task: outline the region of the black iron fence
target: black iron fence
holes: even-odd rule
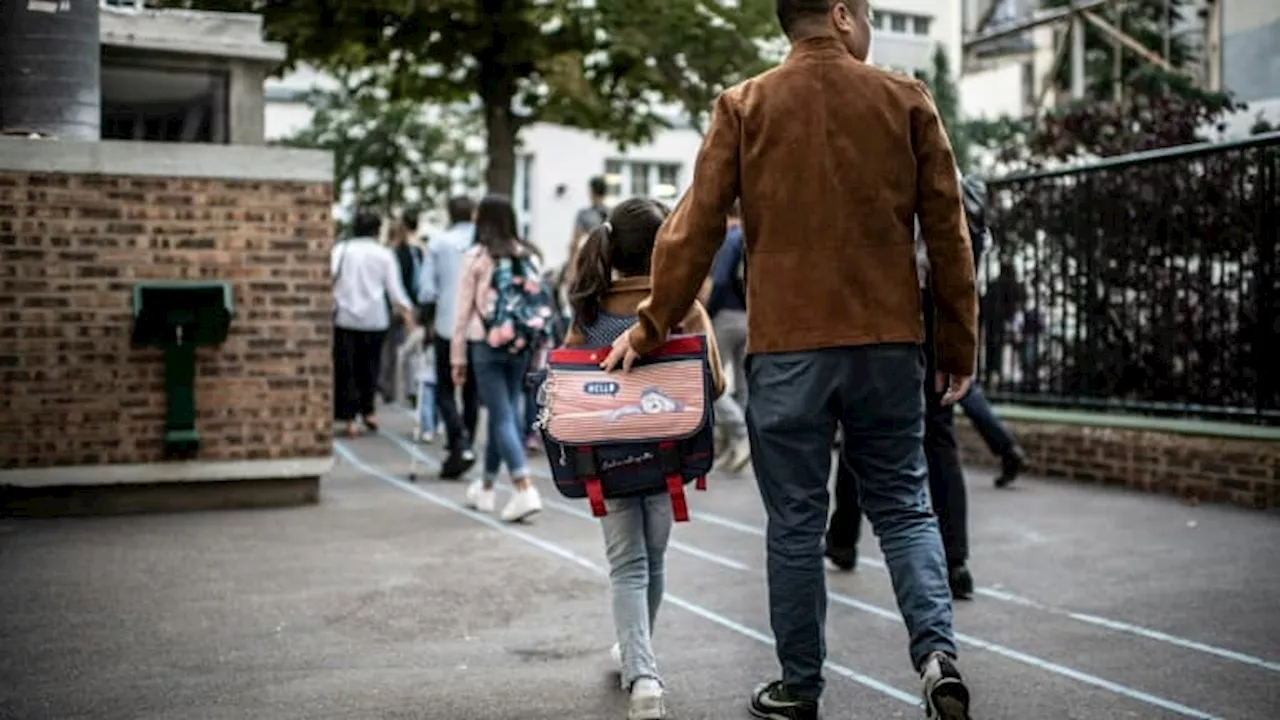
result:
[[[1181,416],[1280,426],[1280,132],[1236,142],[1185,147],[1103,160],[1088,166],[1007,177],[990,183],[994,247],[985,260],[980,380],[993,398],[1016,403]]]

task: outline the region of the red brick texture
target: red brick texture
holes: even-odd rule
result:
[[[331,189],[327,183],[16,173],[0,172],[0,469],[161,461],[165,410],[162,350],[131,346],[131,287],[140,280],[219,279],[232,284],[236,312],[226,344],[197,350],[196,425],[202,437],[201,461],[330,456],[332,435],[331,296],[328,258],[332,242]]]
[[[1006,426],[1014,434],[1028,456],[1031,474],[1109,485],[1116,485],[1198,501],[1230,503],[1261,509],[1280,508],[1280,442],[1189,435],[1164,432],[1023,421],[1005,421]],[[956,425],[963,463],[989,467],[998,463],[966,419],[958,416]]]

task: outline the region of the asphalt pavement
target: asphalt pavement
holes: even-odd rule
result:
[[[338,465],[324,481],[320,505],[285,509],[0,522],[0,718],[69,720],[245,718],[507,720],[624,718],[626,704],[607,656],[612,637],[601,533],[584,502],[562,499],[544,476],[539,482],[548,508],[531,522],[512,526],[461,508],[464,484],[434,479],[440,447],[407,442],[408,420],[384,413],[384,434],[335,443]],[[1280,516],[1228,507],[1195,505],[1127,491],[1024,477],[1011,490],[995,490],[988,472],[969,471],[972,560],[979,595],[956,606],[962,669],[974,690],[976,720],[1148,718],[1274,718],[1280,710]],[[675,720],[744,718],[751,686],[776,675],[764,587],[763,513],[752,478],[712,476],[708,493],[689,493],[694,519],[677,527],[668,559],[668,595],[655,640]],[[829,575],[827,720],[922,718],[902,624],[873,537],[866,531],[857,573]],[[416,455],[418,480],[406,481]]]

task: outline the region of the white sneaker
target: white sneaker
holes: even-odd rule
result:
[[[536,488],[531,485],[523,490],[516,490],[502,511],[500,517],[504,522],[518,522],[526,519],[542,510],[542,504],[540,496]]]
[[[664,702],[664,691],[660,683],[651,678],[646,677],[636,680],[631,689],[628,716],[628,720],[662,720],[666,717]]]
[[[468,485],[465,495],[465,505],[480,512],[488,513],[493,512],[496,504],[496,492],[491,488],[485,490],[483,480],[476,480]]]
[[[616,643],[610,648],[610,657],[619,671],[621,671],[623,663],[620,644]]]

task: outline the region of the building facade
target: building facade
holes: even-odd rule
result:
[[[287,57],[284,45],[263,40],[262,16],[252,14],[146,9],[139,3],[102,3],[100,10],[102,139],[261,145],[265,141],[263,81]]]
[[[1227,91],[1251,106],[1248,111],[1228,120],[1225,136],[1246,135],[1259,114],[1273,124],[1280,123],[1280,4],[1273,0],[1196,0],[1183,7],[1182,17],[1169,28],[1170,36],[1180,39],[1201,61],[1187,70],[1207,89]],[[1047,108],[1070,99],[1044,87],[1060,43],[1067,40],[1061,24],[1036,27],[965,54],[960,84],[962,112],[969,117],[1025,116],[1034,112],[1043,92]],[[963,0],[960,12],[964,35],[1023,19],[1046,6],[1043,0]],[[1107,8],[1099,11],[1105,17],[1109,16]]]

